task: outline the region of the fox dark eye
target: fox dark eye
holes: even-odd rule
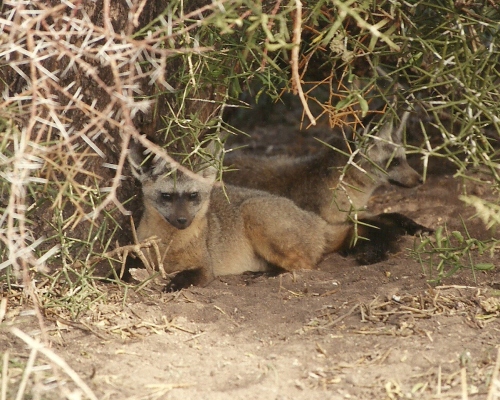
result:
[[[172,199],[172,194],[170,193],[161,193],[161,198],[166,201],[171,201]]]
[[[396,167],[400,165],[400,163],[399,159],[393,159],[390,164],[391,167]]]
[[[193,201],[198,199],[199,197],[199,193],[197,192],[193,192],[189,194],[189,200]]]

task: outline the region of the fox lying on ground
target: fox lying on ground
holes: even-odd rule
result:
[[[189,176],[183,171],[170,168],[164,160],[155,160],[149,165],[142,165],[144,160],[143,149],[133,144],[129,156],[135,176],[141,181],[145,210],[137,230],[137,239],[142,240],[155,236],[159,239],[159,249],[163,258],[161,267],[166,273],[179,272],[166,287],[167,292],[194,285],[205,285],[217,276],[239,274],[246,272],[268,271],[274,267],[289,271],[314,268],[325,254],[348,248],[354,236],[354,225],[346,222],[331,224],[312,212],[301,209],[289,199],[261,191],[227,185],[223,187],[215,184],[216,169],[202,164],[195,168],[196,178]],[[359,225],[359,234],[375,240],[380,234],[380,228],[389,241],[381,241],[381,248],[387,247],[400,233],[400,224],[394,229],[392,221],[366,219],[361,221],[370,225]],[[412,230],[424,228],[408,219]]]
[[[179,170],[172,170],[163,160],[157,160],[149,167],[141,165],[144,157],[140,148],[132,146],[129,156],[135,174],[142,184],[145,210],[137,230],[138,239],[142,240],[154,236],[160,238],[159,249],[164,258],[163,265],[165,273],[180,271],[165,289],[171,291],[192,285],[205,285],[217,276],[269,270],[270,265],[290,271],[296,269],[310,269],[316,266],[324,254],[339,250],[353,228],[346,223],[331,225],[314,213],[299,208],[291,200],[265,192],[226,185],[224,189],[219,185],[215,185],[216,171],[213,167],[202,165],[195,169],[198,180]]]
[[[226,173],[223,178],[227,183],[260,190],[291,199],[302,209],[316,213],[331,224],[340,224],[355,218],[376,227],[364,227],[359,236],[366,234],[371,237],[371,241],[358,241],[355,247],[344,246],[343,252],[354,254],[361,264],[371,264],[387,259],[387,252],[396,250],[395,243],[399,237],[406,234],[431,233],[432,229],[427,228],[398,213],[390,213],[371,216],[365,212],[368,201],[375,190],[386,182],[408,188],[414,187],[423,182],[421,176],[408,164],[402,141],[402,132],[409,114],[405,112],[397,129],[394,129],[392,121],[384,123],[378,130],[371,130],[367,145],[352,156],[329,149],[312,156],[299,158],[281,157],[257,157],[237,155],[226,157],[225,164],[237,170]],[[365,136],[371,127],[369,123],[365,131]]]
[[[228,153],[223,163],[237,170],[224,173],[224,182],[240,186],[262,190],[291,199],[302,209],[314,212],[330,223],[338,223],[345,222],[351,214],[364,212],[369,199],[375,190],[386,182],[409,188],[414,187],[423,182],[421,176],[408,164],[402,142],[402,131],[409,113],[405,113],[398,128],[394,130],[392,121],[385,123],[379,130],[370,130],[370,137],[365,148],[358,151],[351,160],[348,155],[327,148],[316,155],[299,158],[281,157],[255,157]]]

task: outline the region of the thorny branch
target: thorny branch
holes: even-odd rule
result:
[[[8,120],[17,115],[3,134],[2,141],[8,144],[4,153],[0,157],[0,177],[8,187],[8,197],[1,199],[5,204],[5,212],[0,218],[0,243],[8,249],[8,259],[0,265],[0,270],[12,266],[17,275],[23,274],[27,279],[29,267],[43,268],[45,261],[60,249],[56,246],[50,249],[43,258],[36,258],[36,249],[44,240],[40,233],[31,232],[27,220],[26,190],[31,183],[54,184],[59,190],[54,206],[68,200],[74,204],[74,216],[67,219],[67,226],[71,220],[74,226],[83,219],[96,219],[102,211],[114,206],[126,214],[125,209],[117,197],[117,191],[122,180],[129,142],[133,137],[162,158],[181,168],[164,150],[143,138],[134,126],[133,119],[138,112],[148,113],[153,101],[137,97],[143,94],[144,82],[171,90],[171,86],[166,80],[166,59],[172,55],[192,52],[201,53],[209,49],[201,47],[165,48],[164,43],[169,34],[173,37],[187,33],[200,25],[200,11],[175,19],[163,29],[156,30],[154,35],[132,36],[145,5],[143,0],[131,1],[127,26],[120,32],[115,32],[111,23],[110,9],[113,3],[104,1],[103,26],[94,25],[81,2],[66,2],[50,7],[42,2],[27,2],[5,1],[0,18],[0,57],[6,60],[17,83],[3,91],[0,103],[0,117]],[[89,157],[105,158],[101,144],[114,142],[111,130],[120,131],[119,155],[116,164],[102,163],[114,172],[108,187],[98,188],[103,200],[89,212],[77,201],[85,199],[92,190],[86,182],[100,179],[84,164]],[[108,99],[89,99],[80,77],[90,80],[93,86],[99,88]],[[201,11],[207,11],[220,6],[224,2],[213,2]],[[110,82],[99,72],[108,68],[112,77]],[[188,17],[197,21],[183,25]],[[78,78],[66,84],[69,76]],[[182,32],[173,29],[180,26]]]
[[[300,99],[306,113],[312,125],[316,125],[316,121],[310,110],[302,88],[300,75],[299,72],[299,57],[301,38],[302,14],[302,4],[300,0],[296,0],[296,13],[294,22],[293,37],[293,42],[294,46],[291,51],[292,77],[294,85],[294,93],[298,93]]]

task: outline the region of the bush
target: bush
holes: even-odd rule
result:
[[[472,3],[448,0],[412,2],[331,0],[282,3],[250,0],[211,2],[172,2],[150,1],[141,9],[142,2],[112,3],[112,10],[104,10],[99,2],[87,5],[53,2],[47,6],[37,2],[4,2],[0,19],[1,88],[3,97],[0,113],[1,124],[0,271],[10,269],[17,276],[37,271],[47,278],[63,276],[73,290],[83,272],[101,265],[107,273],[123,265],[123,253],[117,250],[133,241],[128,211],[140,208],[135,181],[127,177],[126,150],[132,137],[173,162],[187,163],[197,157],[211,157],[203,148],[212,141],[221,147],[225,131],[233,131],[223,117],[225,108],[242,105],[238,96],[253,83],[275,98],[287,90],[300,94],[304,108],[304,123],[313,124],[318,115],[327,115],[332,127],[356,127],[379,97],[386,101],[384,91],[373,93],[381,71],[401,84],[396,96],[417,114],[423,137],[409,150],[422,156],[426,168],[431,157],[449,158],[457,167],[457,176],[468,177],[478,172],[498,191],[499,173],[496,141],[499,131],[499,5],[487,0]],[[497,203],[467,196],[463,200],[475,206],[489,225],[497,225]],[[311,101],[319,105],[320,113],[313,116],[309,109]],[[313,98],[314,88],[323,88],[324,99]],[[144,139],[143,132],[160,145],[154,145]]]

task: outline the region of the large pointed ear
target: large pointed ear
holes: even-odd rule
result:
[[[154,157],[149,150],[136,140],[132,138],[130,142],[128,154],[128,159],[131,165],[132,173],[138,180],[142,182],[151,176],[153,172],[155,162]]]
[[[203,156],[195,156],[196,160],[194,161],[193,170],[197,175],[201,177],[209,183],[211,184],[215,182],[218,175],[217,160],[212,159],[211,155],[205,155]]]
[[[392,141],[392,134],[394,127],[392,118],[386,118],[386,121],[381,121],[381,116],[377,115],[375,116],[371,115],[368,120],[363,120],[363,129],[357,133],[361,143],[367,143],[368,138],[370,138],[369,142],[373,143],[374,139],[376,143],[380,140],[385,142]]]
[[[390,121],[388,121],[384,122],[382,126],[379,126],[374,129],[378,129],[378,133],[374,135],[376,136],[384,141],[387,141],[392,142],[392,135],[394,127],[391,117]]]
[[[211,156],[215,161],[219,161],[223,152],[223,146],[224,146],[219,139],[214,139],[209,142],[206,146],[205,148],[205,152]]]
[[[203,166],[201,170],[199,170],[198,174],[211,183],[213,183],[216,181],[218,173],[218,169],[212,165],[207,164]]]
[[[201,159],[196,168],[197,174],[212,183],[216,181],[219,173],[221,161],[221,157],[223,150],[223,144],[218,139],[212,139],[207,145],[206,144],[202,150],[203,155],[200,156]]]
[[[400,118],[399,123],[399,125],[393,136],[397,140],[402,143],[403,142],[402,137],[403,139],[403,132],[407,124],[408,119],[410,115],[410,111],[404,111]]]

